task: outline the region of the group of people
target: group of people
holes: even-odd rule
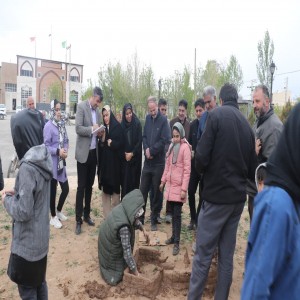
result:
[[[189,229],[197,229],[196,244],[189,289],[188,299],[198,299],[202,297],[213,254],[218,251],[218,274],[215,299],[227,299],[232,281],[233,259],[238,224],[248,195],[248,201],[251,224],[246,260],[245,278],[242,291],[242,299],[253,299],[257,297],[297,297],[299,290],[299,270],[296,266],[300,253],[300,246],[298,241],[300,168],[299,162],[299,121],[300,105],[296,106],[284,127],[276,115],[271,105],[267,87],[260,85],[253,92],[253,103],[257,121],[252,129],[238,107],[238,94],[234,85],[226,84],[220,89],[218,107],[216,89],[210,85],[204,89],[203,97],[196,100],[194,104],[196,119],[189,123],[187,116],[187,101],[181,100],[178,104],[178,114],[171,122],[167,118],[167,101],[150,96],[147,101],[148,111],[143,129],[130,103],[124,105],[121,124],[116,118],[108,105],[98,108],[103,99],[103,93],[99,87],[95,87],[91,98],[77,105],[76,130],[77,135],[75,157],[77,161],[76,223],[75,234],[80,235],[83,221],[90,226],[96,225],[90,216],[92,189],[97,171],[99,188],[102,192],[102,203],[104,220],[100,227],[98,245],[100,270],[105,281],[113,285],[121,281],[126,266],[135,275],[139,275],[132,253],[134,242],[134,229],[140,229],[148,239],[144,227],[147,199],[150,192],[150,210],[151,230],[155,231],[162,220],[163,197],[166,201],[166,222],[172,222],[172,234],[165,244],[174,244],[173,255],[179,254],[182,204],[188,200],[190,209],[190,220]],[[59,101],[52,100],[50,120],[45,124],[41,115],[34,107],[20,112],[10,121],[14,146],[21,162],[14,190],[2,192],[2,199],[4,206],[13,219],[13,238],[8,269],[9,278],[18,284],[21,299],[47,299],[46,267],[49,244],[49,224],[60,229],[67,217],[61,212],[69,190],[66,168],[69,144],[67,132],[61,114]],[[265,183],[263,191],[255,198],[253,215],[253,201],[258,189],[254,184],[257,170],[256,183]],[[58,183],[62,190],[57,206],[55,202]],[[199,203],[197,209],[195,197],[199,188]],[[145,158],[142,168],[142,153]],[[3,178],[0,185],[3,190]],[[49,205],[51,214],[49,223]]]
[[[77,135],[75,157],[77,161],[77,166],[78,184],[76,196],[76,234],[80,235],[83,220],[90,226],[95,226],[94,221],[90,218],[92,189],[97,169],[98,181],[98,185],[102,192],[102,201],[103,215],[105,220],[112,208],[118,205],[125,195],[135,189],[139,189],[142,160],[142,130],[140,121],[134,113],[132,105],[129,103],[124,106],[121,124],[116,118],[108,105],[103,106],[100,113],[98,106],[103,100],[102,90],[98,87],[96,87],[91,98],[80,103],[77,108],[75,128]],[[103,125],[101,125],[101,120],[103,120]]]

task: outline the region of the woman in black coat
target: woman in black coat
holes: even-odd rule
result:
[[[139,120],[133,111],[132,105],[129,103],[124,105],[121,124],[124,131],[125,139],[125,146],[124,151],[122,157],[122,178],[121,182],[122,188],[121,199],[128,193],[135,189],[138,189],[140,184],[141,169],[142,159],[142,129],[141,124]]]
[[[100,181],[99,185],[102,190],[102,202],[104,218],[106,218],[111,209],[115,206],[120,202],[121,169],[121,156],[124,151],[124,135],[123,130],[120,124],[115,117],[111,111],[109,106],[105,105],[102,110],[102,115],[105,127],[105,132],[99,142],[100,143],[98,148],[99,150],[100,165],[98,166],[100,170]]]

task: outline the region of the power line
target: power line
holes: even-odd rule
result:
[[[276,74],[278,73],[273,74],[276,76],[279,76],[293,73],[300,72],[300,68],[299,70],[296,70],[282,73]],[[246,80],[248,81],[244,81],[244,83],[252,82],[254,80]]]
[[[300,70],[294,70],[296,71],[284,72],[286,73],[275,74],[276,76],[288,74],[299,72],[300,72]]]

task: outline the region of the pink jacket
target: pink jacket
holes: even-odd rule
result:
[[[186,202],[187,198],[187,193],[185,199],[181,199],[180,194],[182,190],[187,192],[188,188],[190,176],[191,168],[191,151],[190,146],[184,138],[181,142],[180,149],[178,154],[177,161],[174,165],[172,162],[173,152],[168,156],[166,160],[164,172],[162,176],[161,182],[165,184],[164,198],[169,201]]]

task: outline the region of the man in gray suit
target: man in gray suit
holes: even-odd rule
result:
[[[102,90],[98,87],[93,88],[93,94],[89,99],[78,104],[76,115],[76,128],[77,138],[76,143],[75,158],[77,161],[77,170],[78,184],[76,196],[76,228],[75,232],[78,236],[81,232],[82,218],[83,214],[84,220],[90,227],[95,225],[94,221],[90,218],[90,207],[92,192],[92,187],[94,182],[97,162],[96,148],[97,142],[97,135],[101,135],[100,131],[93,133],[100,126],[100,114],[97,106],[102,102],[103,98]],[[85,205],[83,209],[83,200],[85,197]]]

